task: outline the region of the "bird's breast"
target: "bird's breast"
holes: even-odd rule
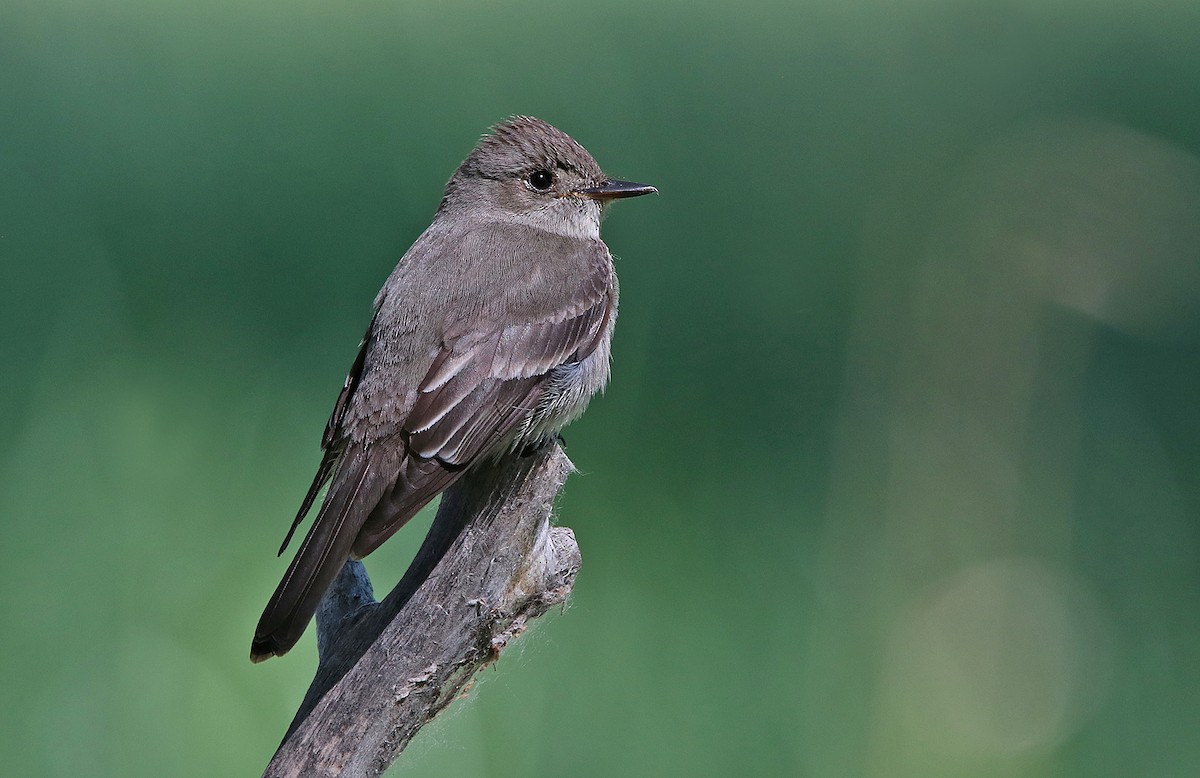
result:
[[[580,361],[561,365],[551,370],[546,379],[546,383],[536,405],[523,424],[519,442],[523,444],[533,443],[555,435],[584,412],[593,396],[605,389],[609,376],[611,326],[603,335],[601,341],[593,352]]]

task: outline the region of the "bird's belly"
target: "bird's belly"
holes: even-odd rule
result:
[[[538,442],[555,435],[585,411],[593,395],[602,390],[607,382],[609,374],[609,357],[607,348],[598,348],[581,362],[562,365],[553,369],[547,379],[547,383],[537,405],[521,426],[521,433],[517,442],[522,445]]]

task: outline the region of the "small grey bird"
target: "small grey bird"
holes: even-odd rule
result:
[[[321,444],[325,455],[280,550],[281,555],[327,481],[330,485],[321,508],[258,623],[251,650],[252,662],[286,653],[301,636],[327,588],[348,558],[367,556],[476,462],[544,442],[581,414],[608,379],[611,336],[617,312],[618,287],[611,256],[598,234],[604,206],[612,200],[657,192],[655,187],[607,178],[589,153],[568,135],[536,118],[519,116],[493,127],[452,176],[431,225],[402,257],[375,300],[373,318],[326,427]]]

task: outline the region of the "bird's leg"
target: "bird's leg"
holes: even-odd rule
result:
[[[544,436],[533,442],[525,445],[521,450],[519,454],[522,458],[533,456],[544,450],[551,443],[556,442],[561,448],[566,449],[566,441],[561,432],[548,436]]]

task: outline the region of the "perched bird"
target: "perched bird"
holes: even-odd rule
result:
[[[609,376],[610,341],[617,311],[618,287],[611,256],[598,234],[604,206],[612,200],[656,192],[655,187],[607,178],[589,153],[568,135],[536,118],[517,116],[492,128],[451,177],[432,223],[403,256],[375,300],[373,318],[325,429],[318,471],[281,548],[281,554],[327,482],[330,486],[314,521],[260,619],[251,648],[252,662],[286,653],[301,636],[327,588],[348,558],[364,558],[477,462],[542,443],[583,412],[591,397],[605,386]]]

